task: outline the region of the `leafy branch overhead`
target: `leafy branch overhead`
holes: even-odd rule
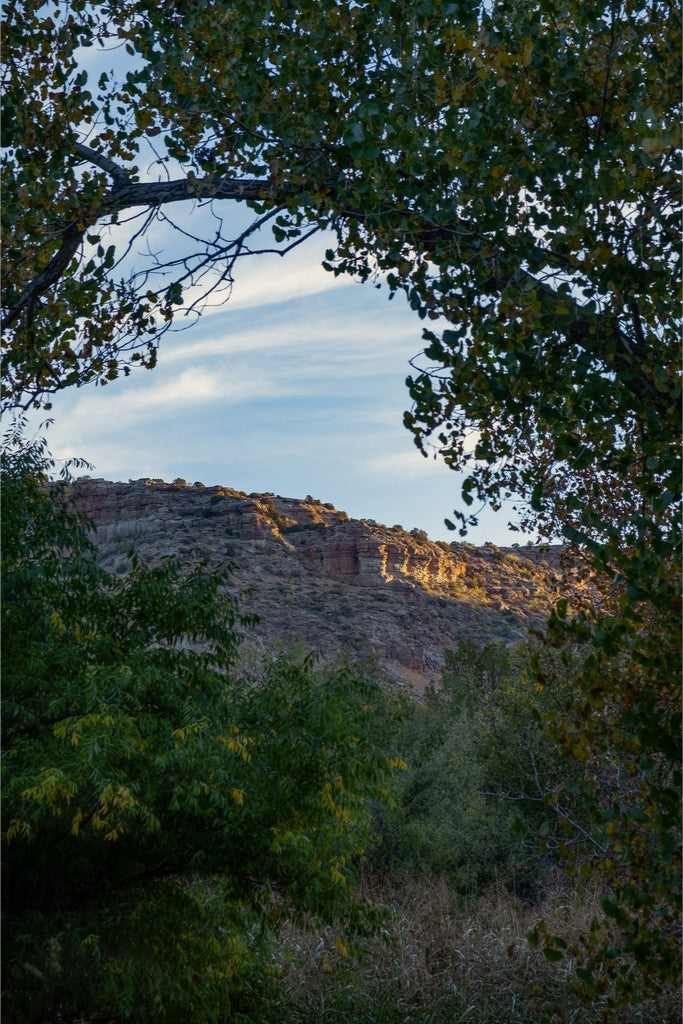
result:
[[[160,336],[179,315],[195,313],[232,283],[237,261],[251,251],[291,246],[318,228],[332,229],[338,242],[327,251],[326,266],[364,280],[380,275],[436,328],[425,333],[425,359],[409,383],[414,406],[406,421],[421,446],[433,441],[452,464],[468,464],[463,429],[479,428],[478,463],[493,465],[535,445],[538,464],[507,475],[513,491],[553,476],[552,461],[577,466],[588,458],[606,482],[622,477],[629,435],[670,424],[676,396],[673,344],[678,230],[674,181],[678,92],[677,25],[671,3],[503,4],[424,2],[417,4],[323,2],[210,5],[189,0],[165,6],[130,0],[124,4],[73,4],[49,14],[37,4],[15,3],[8,14],[4,113],[6,257],[2,318],[9,340],[6,368],[8,402],[28,405],[67,385],[113,379],[133,361],[153,366]],[[498,477],[474,468],[478,496],[499,499]],[[88,50],[101,75],[87,74],[79,62]],[[269,224],[276,242],[262,241]],[[175,243],[163,230],[178,226]],[[587,447],[585,423],[595,427]]]

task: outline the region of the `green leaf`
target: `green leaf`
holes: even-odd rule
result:
[[[544,947],[543,952],[546,959],[552,963],[559,963],[564,958],[564,954],[562,951],[552,947]]]

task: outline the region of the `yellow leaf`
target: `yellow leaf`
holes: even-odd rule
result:
[[[330,877],[332,881],[336,883],[341,885],[346,886],[347,882],[345,877],[335,866],[331,866],[330,871]]]

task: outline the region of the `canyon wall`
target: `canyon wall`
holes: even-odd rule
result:
[[[297,500],[269,494],[245,494],[231,489],[145,479],[124,484],[84,478],[74,485],[73,502],[92,519],[99,560],[111,572],[127,572],[132,554],[151,566],[171,557],[188,566],[202,562],[210,568],[230,568],[231,590],[243,612],[258,615],[260,624],[246,630],[244,646],[248,656],[296,647],[314,648],[327,657],[345,652],[360,657],[374,656],[392,679],[417,690],[438,679],[446,650],[455,648],[459,640],[513,643],[525,637],[529,628],[541,628],[558,593],[559,570],[551,563],[557,560],[536,549],[501,550],[491,545],[431,542],[423,531],[384,526],[368,520],[351,520],[345,513],[312,498]]]

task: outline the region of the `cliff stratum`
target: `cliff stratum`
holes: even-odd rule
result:
[[[422,531],[383,526],[368,520],[353,520],[330,505],[311,498],[296,500],[269,494],[245,494],[226,487],[208,487],[143,479],[125,484],[85,478],[75,485],[73,502],[93,520],[100,561],[108,571],[126,572],[133,551],[143,563],[153,565],[170,556],[189,566],[203,560],[211,568],[232,567],[232,593],[238,596],[241,611],[258,615],[259,625],[245,630],[246,651],[281,650],[303,645],[329,656],[345,651],[358,655],[374,654],[392,678],[418,690],[439,676],[445,652],[463,638],[482,644],[493,640],[511,643],[522,638],[529,628],[542,628],[552,603],[560,596],[556,550],[542,554],[536,549],[509,549],[430,541]]]

